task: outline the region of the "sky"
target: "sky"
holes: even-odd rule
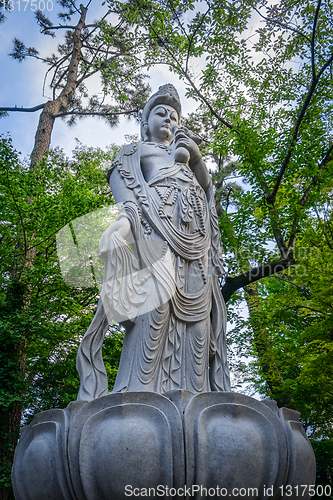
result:
[[[50,55],[60,41],[65,30],[58,30],[56,39],[41,34],[35,20],[34,13],[31,9],[35,0],[11,0],[13,10],[6,13],[6,21],[0,25],[0,106],[32,107],[45,102],[51,93],[46,91],[43,97],[43,80],[47,67],[43,62],[27,57],[22,63],[8,56],[13,50],[13,41],[15,37],[22,41],[28,47],[35,47],[43,57]],[[70,127],[61,119],[56,119],[52,135],[51,147],[60,146],[68,156],[75,147],[77,138],[83,145],[103,148],[112,143],[120,144],[125,143],[125,134],[139,134],[139,124],[134,120],[121,119],[120,125],[112,129],[101,119],[90,117],[79,120],[77,125]],[[6,117],[0,119],[0,135],[9,133],[13,140],[14,147],[25,156],[31,154],[40,111],[32,113],[12,112]],[[194,110],[195,106],[194,101],[185,98],[185,85],[173,74],[163,67],[159,67],[149,72],[149,82],[154,93],[160,85],[169,82],[175,85],[181,97],[184,114]],[[99,0],[93,0],[88,13],[87,22],[91,21],[98,17],[101,8]],[[54,9],[50,12],[44,12],[54,23],[58,22],[56,14],[60,7],[54,2]]]

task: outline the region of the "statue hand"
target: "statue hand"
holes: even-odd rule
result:
[[[200,152],[199,148],[195,141],[187,135],[184,129],[178,128],[174,134],[174,138],[176,146],[176,148],[183,147],[189,151],[190,155],[190,165],[198,162],[202,158]]]
[[[189,166],[195,175],[199,183],[206,192],[210,184],[210,177],[205,163],[201,155],[197,142],[190,137],[186,134],[186,130],[180,128],[174,132],[174,137],[176,146],[176,150],[181,147],[186,149],[190,153]]]
[[[107,254],[111,247],[111,238],[112,234],[116,233],[120,237],[124,239],[129,235],[131,228],[130,223],[127,217],[123,216],[110,225],[107,229],[103,234],[100,240],[99,245],[99,258],[106,258]]]

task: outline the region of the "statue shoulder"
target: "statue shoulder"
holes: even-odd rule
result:
[[[109,168],[107,174],[107,180],[109,183],[110,177],[115,168],[117,168],[122,164],[124,156],[130,156],[134,154],[138,151],[139,145],[142,143],[138,142],[132,142],[134,143],[127,144],[121,148],[121,149],[117,154],[114,161],[113,162]]]
[[[124,155],[128,156],[133,154],[137,152],[138,148],[141,143],[139,142],[134,142],[123,146],[123,147],[119,152],[117,156],[119,155],[123,156]]]

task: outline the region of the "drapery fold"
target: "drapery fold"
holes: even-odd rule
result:
[[[194,392],[231,390],[226,355],[226,310],[219,286],[219,278],[223,272],[218,221],[215,209],[212,184],[205,193],[189,168],[177,162],[161,169],[148,184],[145,180],[140,165],[142,143],[135,143],[124,147],[109,170],[108,177],[116,202],[122,203],[131,226],[133,238],[130,248],[125,241],[114,235],[110,239],[109,253],[106,257],[104,282],[98,311],[83,340],[79,351],[77,364],[81,380],[79,399],[91,400],[106,392],[105,383],[106,376],[101,354],[103,335],[112,319],[126,324],[126,331],[120,364],[114,389],[115,392],[143,390],[161,393],[176,389],[184,389]]]

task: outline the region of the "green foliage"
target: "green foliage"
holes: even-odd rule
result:
[[[284,382],[284,389],[291,398],[296,409],[301,412],[302,421],[313,444],[317,462],[317,484],[333,486],[332,475],[333,451],[332,445],[333,433],[333,377],[332,373],[333,357],[333,318],[332,285],[333,255],[332,206],[318,207],[318,217],[310,217],[295,249],[297,266],[262,281],[259,286],[260,306],[252,315],[250,322],[243,318],[235,318],[234,304],[231,304],[233,327],[231,334],[232,341],[238,346],[238,354],[251,359],[246,375],[246,381],[251,380],[258,392],[273,399],[281,398],[280,390],[271,391],[268,387],[264,374],[260,371],[262,362],[258,363],[253,345],[253,322],[255,322],[267,333],[270,347],[268,354],[273,357]]]
[[[22,411],[23,423],[29,421],[36,412],[55,407],[64,407],[77,396],[79,381],[75,368],[75,358],[79,343],[95,313],[99,292],[97,286],[83,287],[73,287],[64,280],[57,251],[56,236],[63,227],[74,219],[101,208],[113,207],[113,199],[105,179],[107,168],[118,150],[114,145],[106,152],[96,149],[78,146],[71,161],[60,151],[51,152],[41,165],[33,170],[19,160],[10,140],[2,137],[0,141],[0,211],[1,215],[0,248],[0,404],[1,443],[2,453],[0,463],[1,471],[0,484],[8,485],[13,450],[16,444]],[[108,358],[107,369],[112,379],[119,361],[118,351],[121,338],[115,334],[112,339],[107,341],[104,355]]]
[[[110,325],[108,333],[106,336],[103,346],[103,357],[106,370],[108,374],[109,390],[111,391],[114,385],[119,365],[124,336],[124,328],[115,324]]]
[[[325,485],[333,485],[333,439],[324,439],[322,440],[312,441],[312,445],[315,453],[316,458],[317,478],[317,484],[323,485],[325,488]],[[333,497],[332,493],[328,498],[332,498]],[[320,497],[317,495],[316,499]]]
[[[332,296],[332,273],[333,257],[331,241],[326,239],[320,227],[323,223],[312,218],[298,242],[296,249],[298,265],[279,275],[268,279],[262,285],[260,293],[263,298],[260,322],[269,328],[272,348],[285,382],[296,406],[314,437],[318,438],[323,435],[333,437],[332,432],[333,393],[332,389],[333,338],[332,321],[333,317]],[[325,231],[329,230],[332,221],[328,220],[325,226]]]

